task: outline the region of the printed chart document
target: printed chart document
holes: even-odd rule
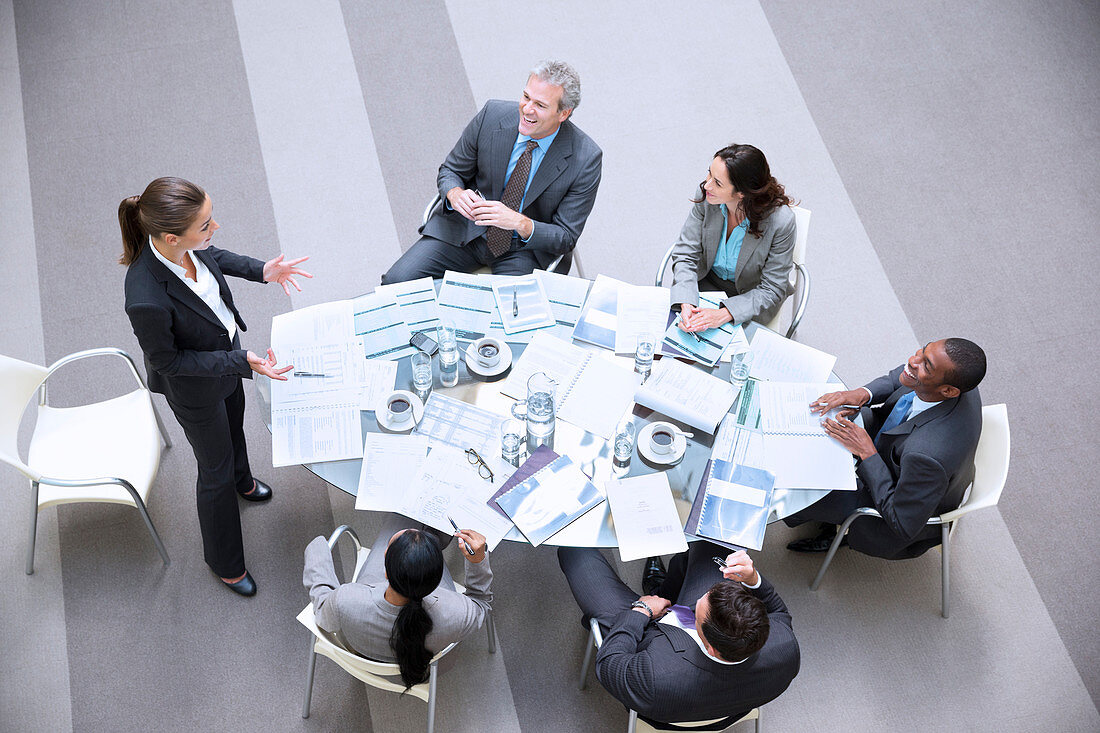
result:
[[[447,445],[434,446],[412,480],[398,495],[399,506],[395,511],[448,534],[454,531],[448,519],[450,516],[460,527],[477,530],[486,537],[488,549],[493,550],[512,527],[511,522],[489,509],[485,503],[494,490],[494,484],[478,475],[478,466],[469,463],[463,450]]]
[[[415,280],[380,286],[374,290],[376,294],[381,293],[394,298],[398,304],[403,319],[412,333],[422,332],[433,338],[436,326],[440,323],[439,310],[433,280],[429,276]]]
[[[428,398],[422,419],[413,430],[414,434],[426,436],[433,448],[441,444],[449,445],[464,450],[472,447],[488,462],[494,456],[500,458],[500,426],[506,417],[433,391]],[[492,471],[497,472],[496,466],[491,465]]]
[[[664,333],[664,342],[690,358],[709,366],[717,364],[736,336],[739,331],[744,339],[742,326],[729,323],[697,333],[698,338],[680,328],[678,324],[679,318],[675,317]],[[717,308],[721,305],[719,299],[700,294],[700,307],[709,308]]]
[[[364,448],[362,465],[355,504],[356,510],[389,511],[399,511],[402,497],[418,473],[428,451],[428,439],[422,436],[368,433]]]
[[[756,389],[760,393],[761,427],[764,437],[764,468],[774,473],[776,488],[793,489],[856,490],[854,459],[850,452],[839,443],[827,435],[821,425],[822,417],[810,412],[809,404],[823,393],[834,390],[836,385],[822,384],[759,382]]]
[[[680,522],[666,472],[650,474],[621,479],[613,478],[604,485],[615,526],[621,560],[625,562],[654,555],[673,554],[687,550],[687,543]]]
[[[353,329],[356,336],[363,337],[365,358],[381,358],[395,360],[413,354],[416,350],[409,342],[411,333],[393,294],[376,292],[355,298],[352,302],[353,310]]]
[[[396,362],[376,359],[365,360],[366,365],[363,386],[360,398],[360,409],[366,411],[374,411],[379,405],[395,388],[398,366]]]
[[[554,337],[547,333],[536,334],[514,366],[512,372],[502,385],[501,392],[516,399],[526,399],[528,378],[536,372],[544,372],[557,382],[556,416],[604,439],[611,439],[618,421],[634,402],[634,394],[641,377],[629,368],[596,351],[588,350]]]
[[[695,535],[720,542],[725,545],[734,545],[757,550],[761,549],[766,528],[774,482],[774,477],[767,471],[718,459],[709,462],[697,526],[690,528]]]
[[[441,317],[452,321],[455,325],[457,339],[465,341],[473,341],[488,335],[492,321],[499,320],[492,288],[497,279],[490,275],[476,275],[451,271],[446,271],[437,299]]]
[[[274,468],[299,464],[357,458],[362,455],[363,447],[362,427],[357,397],[353,403],[329,403],[322,406],[295,405],[272,409],[272,459]]]
[[[757,329],[750,344],[754,359],[749,375],[761,380],[795,382],[826,382],[836,361],[836,357],[801,343],[795,342],[766,329]]]
[[[561,456],[498,498],[496,503],[511,519],[514,524],[533,546],[539,546],[554,534],[591,509],[603,502],[605,497],[567,456]]]
[[[615,349],[618,320],[618,295],[620,287],[628,284],[601,274],[597,276],[593,283],[586,302],[579,319],[576,323],[572,336],[575,339],[611,350]]]
[[[546,271],[535,271],[535,275],[541,280],[548,297],[555,321],[554,325],[546,329],[550,334],[566,341],[571,340],[573,331],[586,301],[591,282],[585,279]]]
[[[494,283],[492,288],[498,312],[503,329],[509,335],[538,328],[551,327],[555,322],[554,315],[542,282],[536,275],[513,277],[508,280]]]
[[[657,286],[620,285],[617,300],[617,320],[614,351],[618,354],[634,355],[637,345],[637,339],[640,333],[651,333],[658,337],[665,331],[670,307],[670,289]]]
[[[654,364],[652,376],[636,390],[635,399],[637,403],[711,434],[728,412],[737,395],[737,389],[728,382],[713,376],[701,370],[669,358],[664,358]]]
[[[316,305],[277,315],[272,319],[271,338],[272,348],[280,362],[288,363],[276,347],[291,345],[319,343],[332,343],[347,340],[353,336],[352,321],[352,300],[341,300]]]
[[[761,426],[761,417],[760,400],[758,388],[761,382],[750,377],[740,391],[731,411],[730,416],[739,427],[755,430],[759,430]]]

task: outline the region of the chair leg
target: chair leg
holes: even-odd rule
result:
[[[575,246],[572,255],[572,266],[576,269],[578,277],[582,278],[586,278],[582,266],[576,247]]]
[[[32,492],[31,501],[31,517],[26,565],[25,571],[27,575],[34,574],[33,564],[36,540],[36,533],[38,510],[39,482],[33,481],[31,483]]]
[[[159,429],[165,448],[171,448],[173,444],[166,429],[163,421],[154,403],[152,407],[155,419]]]
[[[841,527],[838,531],[831,544],[821,567],[818,573],[810,586],[811,591],[816,591],[822,581],[824,576],[840,545],[845,533],[846,527]]]
[[[153,524],[143,501],[135,495],[137,507],[144,521],[158,551],[166,568],[170,565],[170,560],[165,548]]]
[[[630,709],[629,713],[627,733],[635,733],[636,729],[638,715],[636,711]]]
[[[495,654],[496,652],[496,638],[494,617],[491,609],[487,614],[486,622],[488,641],[488,652]]]
[[[592,657],[595,642],[593,632],[590,630],[586,640],[586,649],[580,672],[578,685],[578,689],[585,689],[587,674]]]
[[[434,733],[435,715],[436,697],[438,673],[438,663],[433,661],[430,667],[428,709],[428,714],[427,733]]]
[[[947,524],[941,525],[942,541],[941,549],[942,557],[942,588],[941,613],[943,618],[948,618],[949,614],[949,596],[950,584],[949,580],[950,560],[950,543],[951,529]]]
[[[761,733],[762,729],[761,724],[762,711],[758,709],[757,713],[757,717],[754,722],[754,727],[755,733]]]
[[[310,713],[311,700],[316,661],[315,644],[312,634],[309,639],[309,659],[307,667],[307,676],[301,717],[305,719],[309,717]]]

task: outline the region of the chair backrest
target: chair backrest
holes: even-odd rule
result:
[[[794,212],[796,224],[796,237],[793,255],[793,262],[796,264],[805,264],[805,260],[811,214],[810,210],[797,206],[791,206],[792,211]],[[792,278],[794,273],[792,269]]]
[[[23,414],[29,402],[49,373],[46,367],[0,355],[0,460],[12,465],[28,475],[32,474],[28,466],[20,459],[18,451],[18,433]]]
[[[1006,482],[1010,456],[1010,433],[1007,415],[1007,408],[1005,404],[983,406],[982,413],[982,429],[975,455],[975,474],[969,497],[959,508],[941,516],[946,521],[950,521],[966,513],[997,504]]]

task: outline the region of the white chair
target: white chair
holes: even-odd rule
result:
[[[95,502],[123,504],[138,509],[166,567],[171,561],[149,516],[145,503],[159,466],[162,437],[166,448],[172,445],[132,359],[120,349],[102,348],[78,352],[60,359],[48,368],[0,355],[0,460],[16,468],[30,480],[32,497],[26,573],[32,575],[38,512],[45,508],[66,503]],[[139,387],[131,393],[108,400],[66,409],[47,405],[47,380],[63,365],[93,356],[113,356],[125,359]],[[19,457],[18,428],[34,391],[39,391],[37,417],[25,462]]]
[[[594,618],[589,621],[590,630],[584,659],[582,664],[579,682],[579,689],[585,689],[588,671],[593,655],[593,651],[599,649],[603,644],[602,633],[598,621]],[[627,733],[659,733],[662,729],[655,728],[643,720],[639,719],[637,712],[633,710],[629,710]],[[759,708],[754,708],[745,715],[722,729],[721,732],[730,731],[738,724],[750,720],[754,721],[756,733],[760,733],[761,727],[760,712]],[[701,728],[713,725],[723,720],[723,718],[709,720],[675,723],[676,729],[688,730]]]
[[[400,670],[397,664],[371,660],[346,649],[331,636],[316,625],[312,602],[297,616],[297,620],[311,632],[306,686],[302,714],[302,718],[309,718],[316,658],[317,654],[328,657],[352,676],[368,685],[387,691],[402,693],[406,691],[400,680]],[[428,681],[413,686],[406,692],[428,703],[427,732],[434,733],[438,668],[438,661],[458,645],[455,641],[435,655],[430,662]],[[356,564],[351,577],[357,579],[370,553],[370,548],[362,546],[356,533],[348,525],[340,525],[328,540],[330,550],[334,548],[340,537],[346,535],[352,540],[356,549]],[[495,629],[492,611],[488,611],[486,618],[489,653],[496,653]],[[457,592],[464,593],[466,589],[456,582],[455,587]]]
[[[797,206],[792,206],[796,222],[796,233],[794,249],[792,256],[794,265],[791,272],[792,295],[781,305],[774,318],[762,325],[780,334],[780,323],[786,303],[791,303],[791,322],[785,333],[786,338],[793,338],[806,309],[810,292],[811,282],[805,262],[806,250],[811,211]],[[670,266],[674,245],[668,248],[655,274],[654,284],[662,287],[666,271]]]
[[[575,267],[577,274],[581,279],[585,277],[577,249],[575,246],[571,253],[559,255],[545,269],[556,273],[568,275],[571,266]],[[436,193],[424,210],[422,217],[422,226],[426,224],[430,218],[442,204],[442,198],[440,194]],[[484,266],[477,270],[475,274],[491,274],[491,268]]]
[[[949,581],[950,541],[957,529],[962,516],[980,509],[997,505],[1006,481],[1010,454],[1010,435],[1006,404],[983,406],[982,415],[983,421],[981,434],[975,453],[975,475],[967,496],[958,508],[928,520],[927,526],[941,525],[942,547],[942,617],[949,618]],[[881,515],[873,508],[860,508],[847,517],[838,530],[817,575],[811,584],[811,590],[817,590],[845,534],[853,522],[860,517],[873,517],[881,519]]]

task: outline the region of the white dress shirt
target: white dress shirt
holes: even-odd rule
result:
[[[185,269],[169,260],[160,253],[153,244],[151,238],[149,243],[154,255],[209,307],[226,329],[230,340],[234,338],[237,328],[233,314],[221,298],[220,289],[217,281],[208,268],[204,265],[200,259],[187,252],[196,269],[196,280],[193,281],[187,277]]]

